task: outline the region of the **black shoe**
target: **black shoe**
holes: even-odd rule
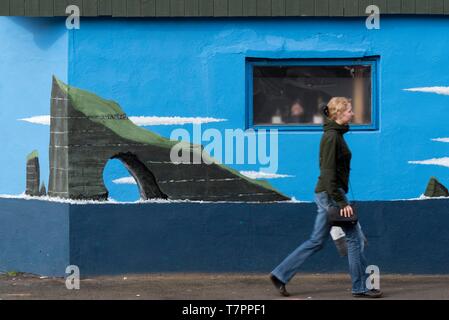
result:
[[[372,289],[362,293],[352,293],[353,297],[360,298],[378,298],[382,297],[382,293],[381,291],[376,289]]]
[[[272,274],[270,274],[270,279],[274,285],[277,290],[278,290],[281,295],[286,297],[290,296],[290,295],[286,289],[285,284]]]

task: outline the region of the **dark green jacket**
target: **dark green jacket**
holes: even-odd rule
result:
[[[334,121],[327,118],[325,118],[324,127],[324,133],[322,136],[320,144],[320,154],[319,158],[320,174],[315,190],[316,193],[326,191],[338,204],[342,208],[348,205],[343,194],[337,189],[342,188],[347,194],[348,190],[348,184],[350,172],[350,163],[352,155],[350,150],[345,141],[343,135],[350,130],[348,125],[340,125]]]

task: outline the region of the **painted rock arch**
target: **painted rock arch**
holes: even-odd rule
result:
[[[170,140],[137,126],[131,122],[117,103],[103,99],[92,93],[65,84],[53,77],[51,103],[50,150],[50,174],[48,190],[49,196],[76,199],[107,199],[108,192],[103,182],[103,169],[109,159],[116,158],[123,162],[137,181],[142,199],[160,198],[217,201],[281,201],[290,199],[270,186],[267,182],[250,179],[230,168],[218,163],[173,163],[170,158],[170,149],[179,142]],[[195,153],[202,152],[202,146],[185,143],[182,148],[193,157]]]

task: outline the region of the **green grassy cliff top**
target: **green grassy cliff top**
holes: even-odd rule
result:
[[[35,150],[31,152],[27,157],[27,161],[28,161],[34,158],[38,158],[39,155],[37,150]]]

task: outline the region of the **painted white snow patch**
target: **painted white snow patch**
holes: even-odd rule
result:
[[[258,171],[260,172],[254,171],[240,171],[241,174],[249,178],[254,179],[269,179],[284,178],[295,177],[291,175],[279,174],[269,173]]]
[[[22,121],[23,121],[35,124],[46,125],[50,125],[50,115],[42,115],[40,116],[36,116],[27,118],[19,119],[17,120]]]
[[[423,194],[421,194],[419,198],[416,198],[416,200],[426,200],[441,199],[449,199],[449,197],[439,196],[441,197],[429,197]]]
[[[112,198],[105,201],[83,200],[76,200],[54,197],[45,196],[39,197],[28,196],[23,193],[16,195],[0,194],[0,198],[9,199],[14,199],[33,200],[53,202],[73,204],[81,205],[94,204],[112,204],[116,205],[133,204],[158,203],[164,204],[177,203],[197,203],[201,204],[208,203],[216,204],[223,203],[241,203],[245,204],[250,203],[261,203],[257,201],[214,201],[192,200],[179,200],[159,199],[139,200],[132,202],[120,202]],[[449,199],[449,197],[428,197],[423,194],[419,198],[399,199],[393,199],[389,201],[409,201],[426,200],[445,199]],[[277,203],[281,204],[286,203],[313,203],[313,201],[303,201],[297,200],[294,196],[288,201],[281,201],[263,202],[266,203]]]
[[[427,200],[444,199],[449,199],[449,197],[443,197],[445,196],[439,197],[429,197],[423,194],[421,194],[418,198],[400,199],[394,199],[390,201],[416,201]]]
[[[449,138],[434,138],[436,139],[432,139],[432,141],[440,142],[449,143]]]
[[[0,198],[18,199],[31,200],[47,201],[52,202],[66,203],[75,204],[90,204],[111,203],[115,203],[111,201],[105,201],[83,200],[75,200],[56,197],[42,196],[31,196],[27,195],[24,193],[21,194],[17,195],[10,195],[4,194],[0,195]]]
[[[175,125],[194,124],[198,124],[215,122],[219,122],[228,121],[225,119],[221,119],[206,117],[181,117],[177,116],[169,117],[145,116],[139,116],[135,117],[129,117],[130,120],[135,124],[139,126],[144,126],[167,125]]]
[[[112,198],[103,201],[89,200],[78,200],[68,199],[56,197],[42,196],[40,197],[30,196],[23,193],[16,195],[0,194],[0,198],[15,199],[33,200],[53,202],[84,205],[91,204],[126,204],[149,203],[169,203],[192,202],[196,202],[198,201],[182,200],[173,200],[159,199],[139,200],[132,202],[120,202]]]
[[[105,201],[83,200],[76,200],[54,197],[45,196],[39,197],[34,197],[23,194],[16,195],[0,194],[0,198],[13,199],[33,200],[53,202],[74,204],[78,205],[97,204],[99,205],[104,204],[125,205],[126,204],[136,204],[157,203],[161,204],[184,203],[195,203],[200,204],[209,203],[213,204],[228,203],[240,203],[244,204],[253,203],[263,203],[259,201],[215,201],[193,200],[181,200],[161,199],[157,199],[139,200],[131,202],[120,202],[111,198]],[[280,204],[292,202],[303,202],[295,200],[293,201],[279,201],[263,202],[264,204],[269,203],[280,203]]]
[[[132,184],[136,185],[137,183],[134,178],[130,176],[131,177],[124,177],[117,179],[113,180],[112,182],[116,184]]]
[[[413,164],[432,165],[436,165],[440,166],[449,167],[449,157],[444,157],[442,158],[436,158],[420,161],[408,161],[408,163]]]
[[[449,87],[437,86],[433,86],[435,87],[423,87],[413,88],[403,89],[406,91],[417,92],[421,92],[434,93],[444,95],[449,95]]]
[[[168,125],[176,125],[193,124],[197,124],[228,121],[226,119],[222,119],[207,117],[181,117],[177,116],[169,117],[145,116],[132,116],[128,118],[135,124],[139,126],[145,126]],[[46,125],[50,125],[50,115],[44,115],[40,116],[36,116],[17,120],[24,121],[35,124]]]
[[[294,203],[311,203],[315,201],[306,201],[298,200],[294,197],[291,197],[291,199],[287,201],[283,201],[285,202]]]

